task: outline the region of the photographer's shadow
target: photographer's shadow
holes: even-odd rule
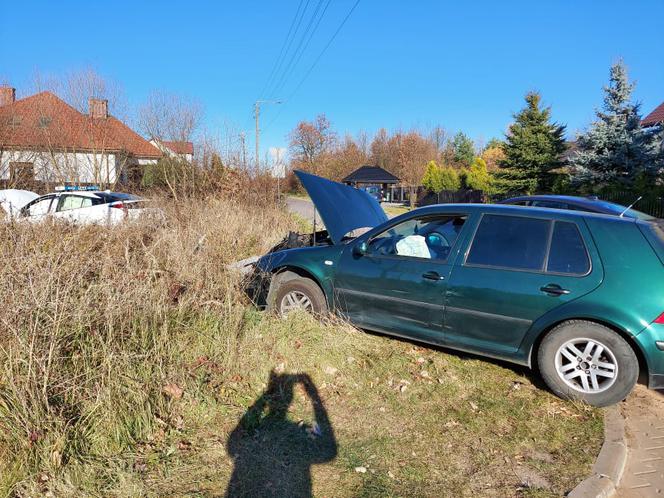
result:
[[[337,456],[337,445],[332,427],[323,403],[310,377],[305,374],[277,374],[272,370],[267,389],[247,411],[228,438],[227,449],[234,462],[234,468],[226,493],[226,497],[271,496],[312,497],[311,474],[311,465],[329,462]],[[314,421],[311,425],[288,420],[287,413],[294,396],[294,389],[297,384],[302,385],[313,407]]]

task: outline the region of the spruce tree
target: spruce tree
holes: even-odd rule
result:
[[[472,140],[462,132],[458,132],[453,138],[452,143],[454,161],[462,166],[469,166],[472,162],[475,156],[474,145]]]
[[[592,123],[587,131],[579,136],[577,140],[578,149],[571,160],[573,183],[591,185],[596,188],[611,186],[623,188],[634,186],[637,181],[643,184],[644,179],[654,179],[662,165],[660,146],[662,142],[662,128],[643,129],[640,124],[640,105],[631,101],[634,84],[629,82],[626,68],[623,62],[619,61],[611,67],[609,84],[603,88],[605,93],[602,109],[596,111],[597,120]]]
[[[535,92],[529,92],[525,97],[526,107],[514,115],[514,123],[510,126],[503,149],[505,157],[500,163],[501,169],[498,174],[498,187],[504,191],[521,191],[526,192],[547,191],[551,189],[555,176],[551,171],[562,166],[561,155],[566,149],[564,137],[565,126],[551,122],[551,108],[541,108],[541,96]]]

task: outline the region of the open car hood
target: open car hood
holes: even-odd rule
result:
[[[323,221],[330,237],[335,244],[340,243],[344,236],[353,230],[361,228],[372,228],[387,221],[387,216],[375,198],[363,191],[333,181],[300,171],[294,171],[311,198]]]
[[[12,189],[7,189],[5,190],[0,190],[0,208],[4,210],[9,216],[16,216],[22,207],[23,207],[39,196],[36,193],[24,190]]]

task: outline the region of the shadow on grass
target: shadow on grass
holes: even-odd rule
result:
[[[312,497],[311,465],[331,461],[337,456],[337,443],[325,407],[311,378],[305,374],[277,374],[271,371],[268,386],[264,392],[247,411],[228,438],[227,449],[234,461],[234,469],[226,493],[227,497],[278,496],[299,497]],[[288,420],[288,411],[294,397],[294,389],[297,384],[302,386],[313,408],[314,422],[310,425]]]

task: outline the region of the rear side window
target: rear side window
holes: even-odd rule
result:
[[[466,264],[524,270],[543,270],[549,238],[550,220],[512,216],[492,215],[484,215],[477,230],[470,250],[466,260]]]
[[[556,221],[554,227],[547,265],[547,272],[569,274],[583,275],[589,272],[590,268],[590,263],[587,251],[581,234],[576,223]]]
[[[644,235],[659,258],[662,263],[664,263],[664,221],[660,221],[647,223],[638,223],[637,225]]]
[[[74,209],[78,209],[93,206],[93,199],[89,197],[85,197],[72,195],[65,195],[60,197],[57,209],[58,212],[66,211]]]

